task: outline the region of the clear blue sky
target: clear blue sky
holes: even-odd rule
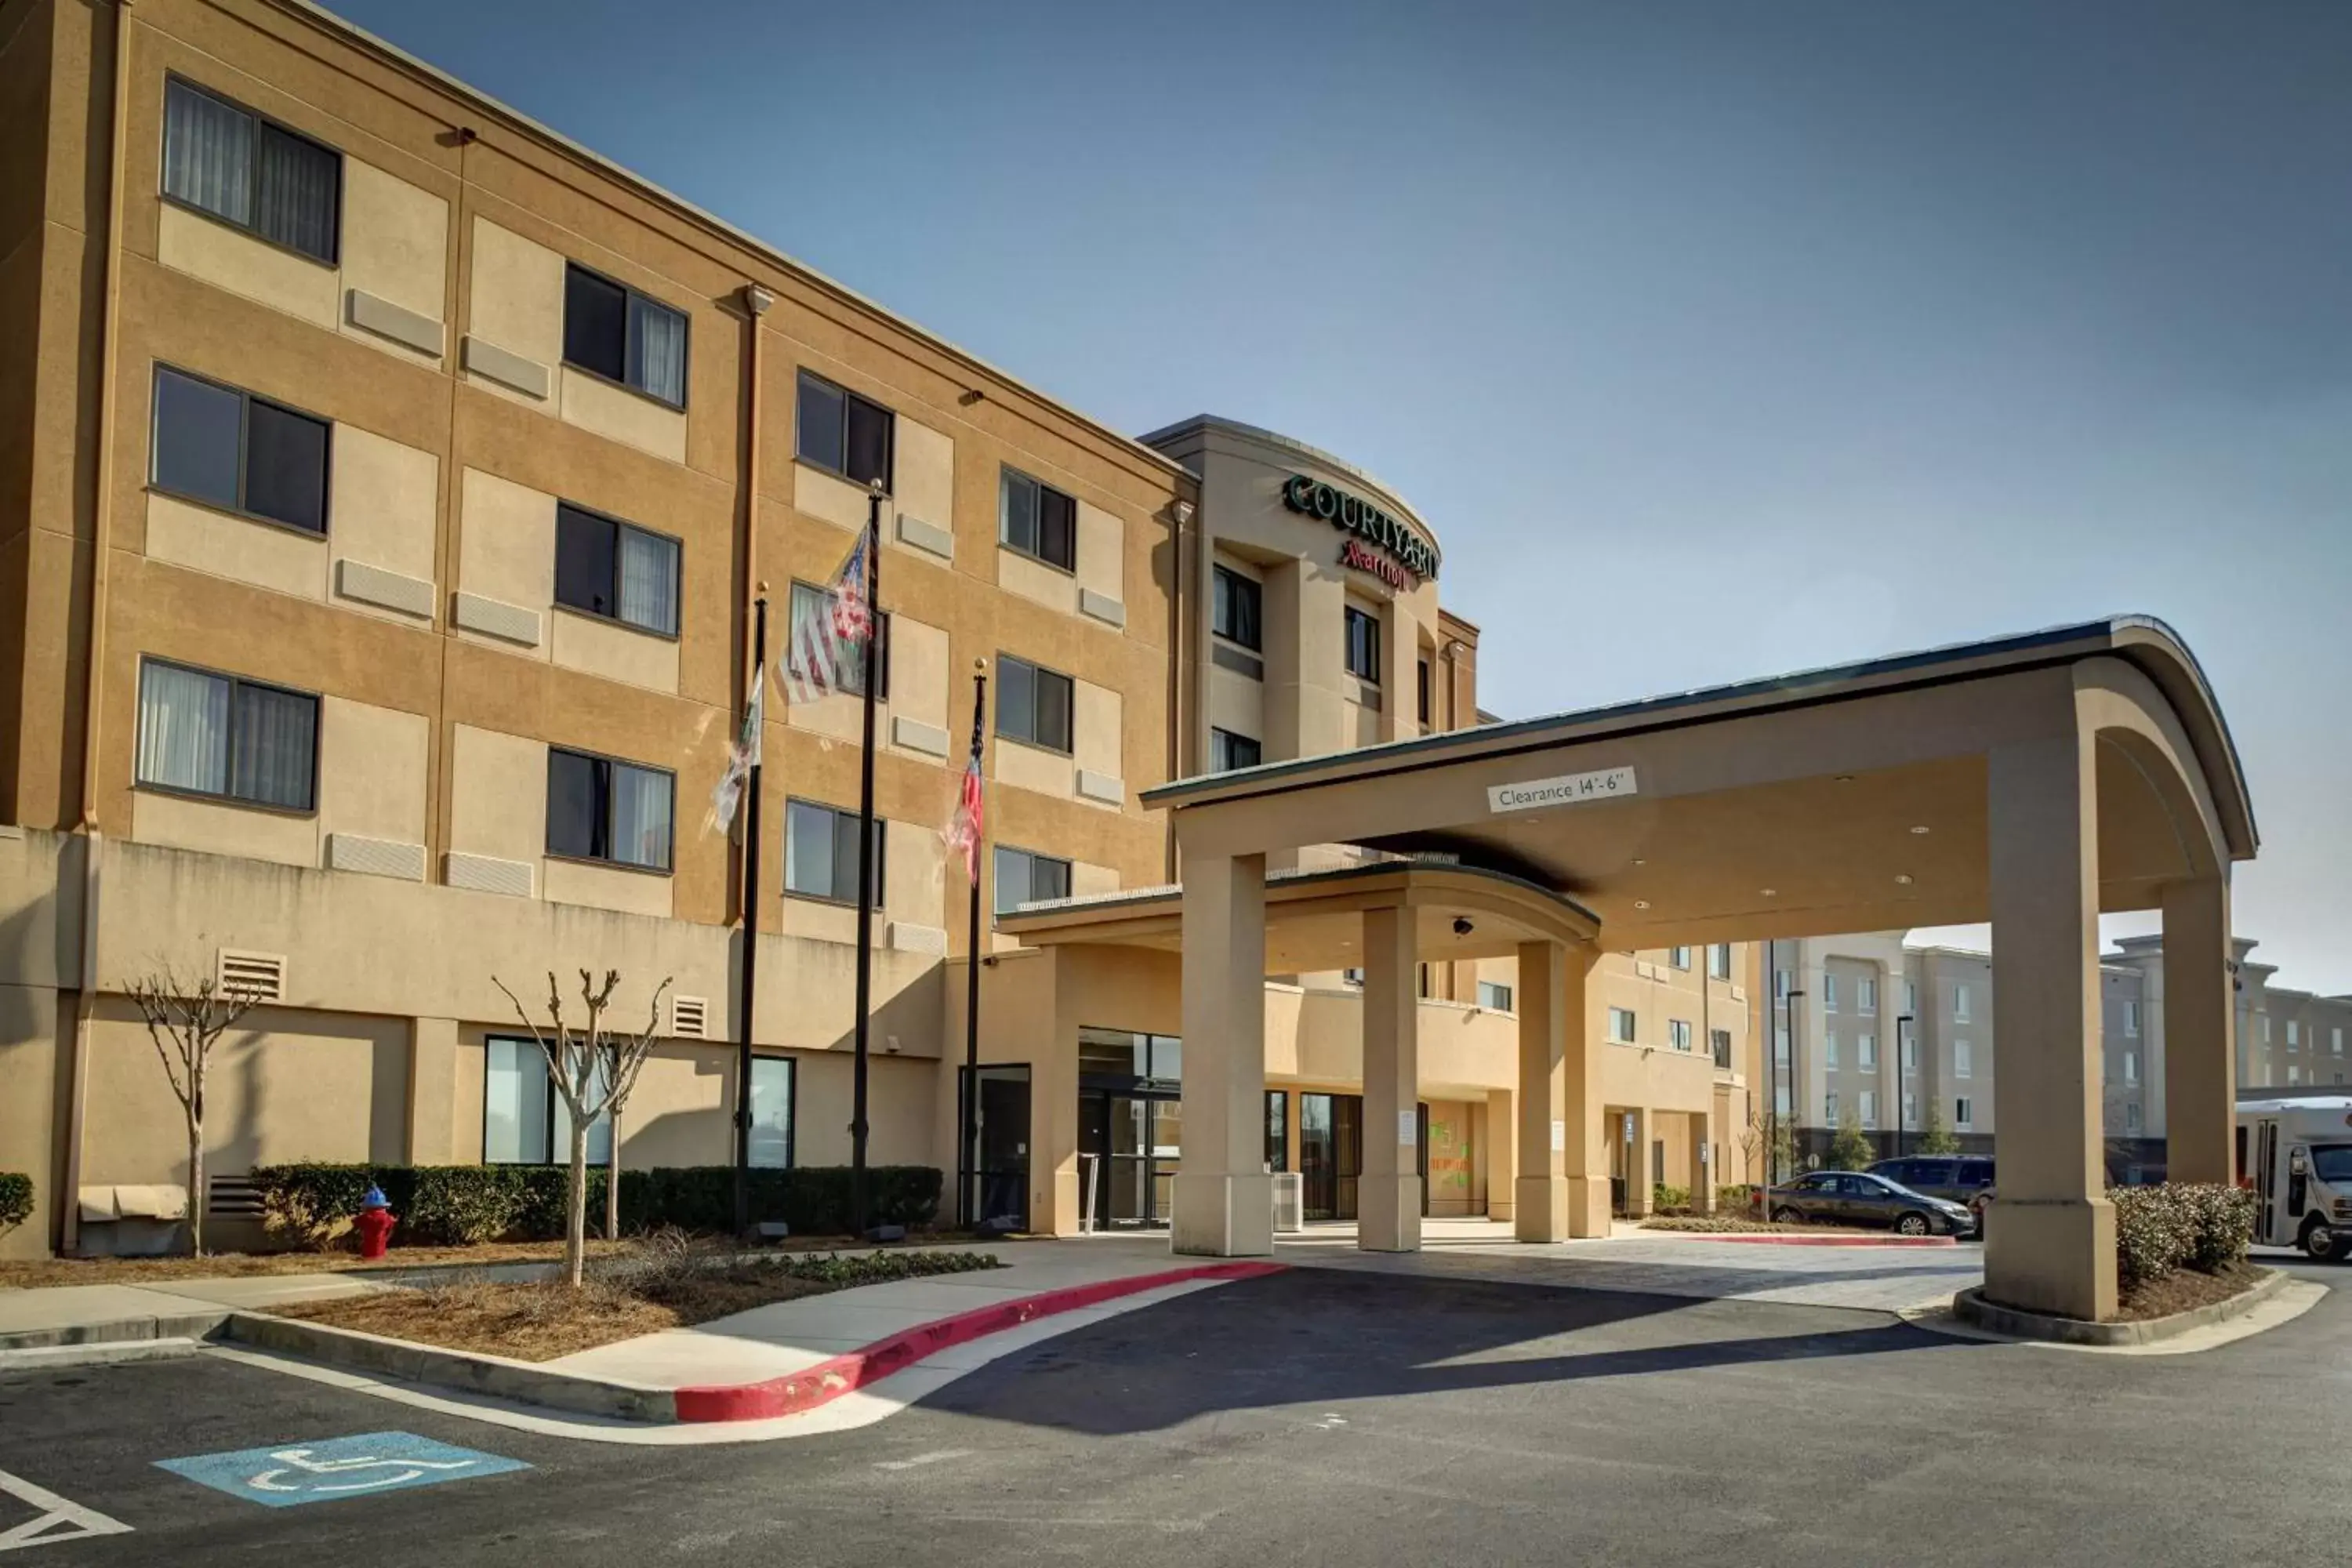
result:
[[[1448,604],[1482,626],[1485,704],[1519,716],[2131,609],[2167,617],[2201,658],[2235,727],[2264,834],[2263,858],[2238,876],[2238,922],[2290,985],[2352,992],[2352,5],[2331,0],[1758,4],[894,5],[336,0],[341,13],[1112,425],[1135,433],[1203,409],[1276,427],[1359,461],[1402,491],[1444,542]]]

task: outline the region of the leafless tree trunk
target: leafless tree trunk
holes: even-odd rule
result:
[[[586,1216],[586,1143],[589,1126],[601,1115],[610,1114],[613,1137],[608,1169],[606,1234],[616,1237],[620,1116],[645,1060],[655,1045],[661,997],[672,981],[666,977],[654,993],[647,1026],[639,1035],[614,1034],[604,1021],[621,975],[608,969],[600,987],[585,969],[579,972],[585,1018],[576,1032],[564,1022],[564,1005],[552,971],[548,973],[547,1026],[536,1022],[504,982],[493,977],[539,1045],[552,1080],[569,1112],[571,1131],[567,1198],[565,1268],[568,1281],[575,1289],[583,1283]]]
[[[176,1098],[183,1106],[187,1145],[188,1205],[192,1252],[204,1256],[205,1176],[204,1146],[206,1083],[211,1052],[222,1036],[254,1005],[256,997],[248,992],[223,990],[211,976],[193,980],[167,963],[124,987],[139,1009]]]
[[[604,1237],[609,1242],[618,1239],[618,1194],[620,1186],[622,1138],[623,1134],[621,1107],[614,1103],[609,1113],[610,1136],[608,1144],[607,1176],[604,1225]]]

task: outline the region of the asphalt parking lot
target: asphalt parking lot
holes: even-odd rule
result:
[[[1855,1310],[1299,1268],[1181,1298],[1083,1329],[992,1364],[877,1426],[826,1437],[745,1447],[665,1449],[578,1444],[434,1413],[210,1357],[0,1377],[0,1542],[37,1525],[37,1564],[296,1563],[619,1565],[656,1562],[942,1564],[1289,1563],[2011,1563],[2172,1564],[2342,1557],[2342,1458],[2352,1449],[2352,1299],[2339,1289],[2273,1332],[2191,1357],[2121,1358],[1958,1341]],[[2295,1265],[2308,1278],[2352,1283],[2352,1271]]]

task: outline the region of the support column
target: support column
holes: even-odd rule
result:
[[[1559,1242],[1570,1236],[1570,1200],[1564,1163],[1567,1141],[1564,1103],[1565,1058],[1570,1037],[1569,954],[1559,943],[1540,942],[1519,944],[1517,951],[1518,1054],[1513,1219],[1517,1239],[1527,1242]]]
[[[1654,1115],[1647,1106],[1627,1108],[1623,1114],[1624,1121],[1617,1134],[1625,1143],[1626,1194],[1625,1211],[1627,1217],[1638,1220],[1652,1214],[1655,1174],[1653,1164]]]
[[[2169,1181],[2227,1184],[2234,1180],[2235,995],[2231,973],[2231,900],[2226,871],[2215,877],[2168,885],[2162,894],[2162,1038],[2168,1177]]]
[[[2112,1319],[2116,1310],[2114,1213],[2104,1195],[2097,906],[2095,745],[2078,732],[1996,748],[1988,758],[1990,900],[1992,921],[1993,1036],[2000,1047],[1994,1100],[2000,1183],[1987,1226],[1985,1294],[2006,1305],[2092,1320]]]
[[[1387,1252],[1418,1251],[1421,1244],[1422,1183],[1418,1173],[1417,942],[1412,910],[1389,907],[1367,910],[1363,917],[1363,1157],[1359,1189],[1359,1243],[1360,1249]]]
[[[1696,1214],[1713,1214],[1716,1208],[1715,1192],[1717,1180],[1712,1163],[1711,1149],[1714,1120],[1710,1112],[1693,1112],[1689,1119],[1692,1145],[1687,1179],[1691,1194],[1691,1205]]]
[[[1272,1251],[1272,1178],[1265,1171],[1264,1130],[1265,1053],[1265,857],[1186,856],[1182,905],[1182,1160],[1174,1180],[1171,1246],[1177,1253],[1231,1257],[1269,1256]]]
[[[1494,1222],[1507,1222],[1515,1219],[1518,1130],[1514,1093],[1507,1089],[1488,1090],[1486,1104],[1485,1157],[1486,1167],[1487,1217]]]

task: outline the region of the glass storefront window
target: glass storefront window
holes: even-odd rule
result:
[[[753,1059],[751,1091],[752,1123],[750,1142],[750,1164],[755,1167],[789,1168],[792,1164],[795,1061],[787,1058],[757,1057]]]

